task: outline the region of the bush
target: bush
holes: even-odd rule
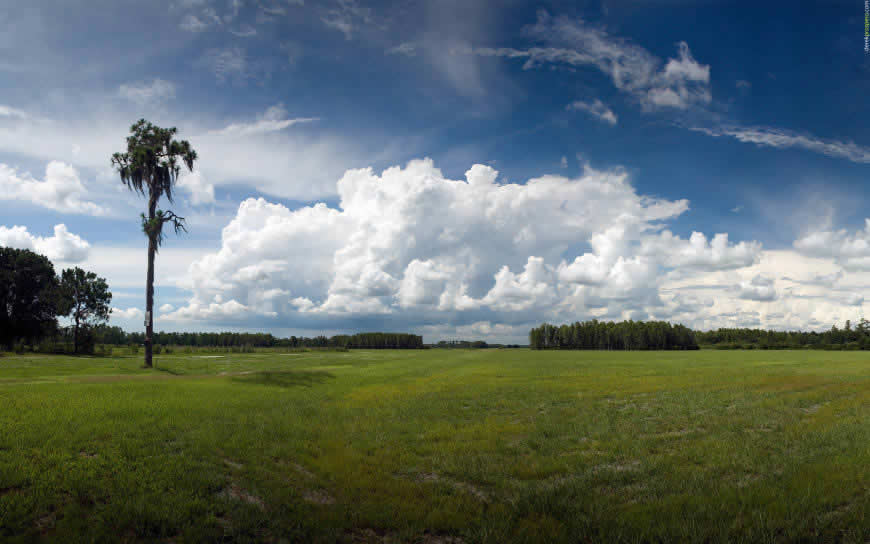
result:
[[[129,347],[131,355],[137,355],[139,351],[139,346],[136,344],[131,344]]]

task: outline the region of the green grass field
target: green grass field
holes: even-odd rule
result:
[[[870,534],[870,353],[801,351],[599,352],[536,352],[525,350],[427,350],[228,354],[224,356],[168,355],[157,357],[158,370],[141,370],[141,357],[81,358],[5,354],[0,360],[0,540],[205,542],[209,541],[330,542],[804,542],[868,542]]]

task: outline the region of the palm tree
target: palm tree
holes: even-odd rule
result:
[[[117,170],[124,185],[131,190],[148,197],[148,215],[141,214],[142,228],[148,240],[148,260],[146,289],[145,340],[145,367],[152,367],[153,321],[153,292],[155,256],[164,239],[163,224],[171,223],[176,233],[186,230],[183,218],[170,211],[157,209],[158,202],[164,194],[171,204],[173,197],[172,189],[184,164],[191,172],[197,156],[188,141],[177,141],[172,138],[177,132],[177,128],[161,128],[141,118],[131,128],[131,136],[127,137],[127,151],[123,153],[113,153],[111,163]]]

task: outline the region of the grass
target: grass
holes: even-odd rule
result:
[[[364,542],[859,542],[870,540],[870,353],[801,351],[600,352],[536,352],[524,350],[425,350],[227,354],[217,358],[178,353],[157,357],[157,370],[143,370],[140,357],[84,358],[6,354],[0,361],[0,540],[5,542],[58,541],[196,542],[211,541]]]

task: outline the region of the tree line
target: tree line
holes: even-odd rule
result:
[[[85,271],[78,267],[63,270],[60,276],[55,274],[54,266],[48,258],[29,250],[0,247],[0,345],[12,349],[23,344],[33,345],[49,339],[70,338],[76,353],[92,351],[95,339],[93,332],[96,325],[109,319],[112,295],[105,280],[94,273]],[[65,328],[59,327],[58,317],[69,317],[71,324]]]
[[[662,321],[630,321],[616,322],[592,320],[557,326],[546,323],[530,331],[529,340],[531,349],[578,349],[601,350],[695,350],[699,348],[694,331],[682,325],[675,325]]]
[[[169,346],[214,347],[263,347],[312,348],[385,349],[418,349],[423,348],[422,336],[404,333],[361,333],[350,335],[303,337],[291,336],[287,338],[280,338],[268,333],[210,332],[155,332],[152,336],[154,345]],[[99,343],[117,345],[142,345],[145,340],[145,334],[141,332],[127,332],[116,326],[101,326],[96,330]]]
[[[701,345],[718,349],[790,349],[801,348],[805,349],[858,350],[870,349],[870,322],[862,318],[854,327],[849,319],[841,329],[834,325],[829,330],[820,332],[786,331],[776,331],[760,329],[738,328],[724,328],[703,332],[696,332],[696,338]]]

